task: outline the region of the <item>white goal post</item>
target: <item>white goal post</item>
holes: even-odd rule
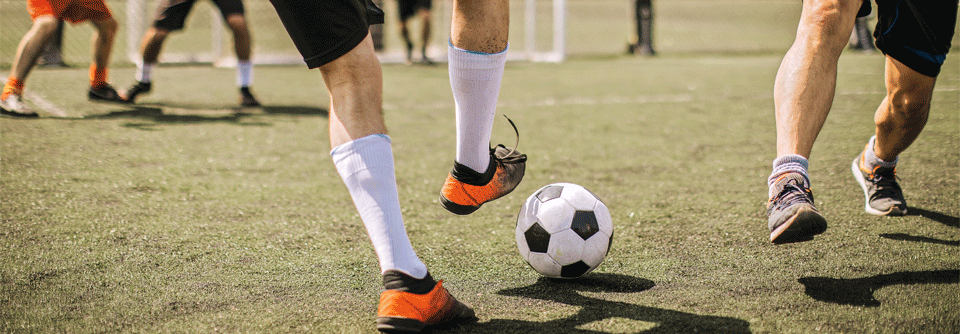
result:
[[[508,59],[541,62],[563,62],[566,58],[567,0],[516,0],[511,5],[511,33]],[[185,29],[189,34],[191,29],[209,31],[209,36],[204,36],[203,41],[195,41],[185,50],[181,47],[174,50],[165,46],[160,58],[161,63],[205,63],[228,67],[236,65],[236,57],[228,43],[232,43],[232,34],[228,31],[216,6],[209,5],[206,12],[198,5],[190,15],[202,17],[189,22],[199,21],[210,25],[208,29],[188,25]],[[244,0],[247,19],[254,39],[253,62],[257,64],[302,64],[302,58],[289,41],[289,47],[265,50],[257,47],[277,41],[266,41],[261,38],[286,38],[285,31],[268,0]],[[141,61],[141,41],[144,33],[152,22],[156,9],[156,0],[126,0],[126,17],[125,28],[127,57],[133,64]],[[434,60],[445,61],[451,21],[452,0],[434,0],[434,35],[427,51]],[[406,61],[395,30],[396,22],[395,1],[387,0],[384,4],[387,21],[384,26],[385,38],[389,39],[387,48],[378,54],[383,63],[393,63]],[[257,14],[263,19],[255,19]]]

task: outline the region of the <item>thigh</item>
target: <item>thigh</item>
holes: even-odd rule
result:
[[[921,74],[935,78],[939,73],[951,45],[951,41],[955,32],[958,6],[956,1],[948,0],[944,1],[916,0],[877,0],[878,22],[874,34],[877,40],[877,47],[886,54]]]
[[[369,0],[271,0],[283,24],[309,67],[316,68],[340,57],[356,47],[368,34],[370,25],[383,23],[384,15],[382,11]]]

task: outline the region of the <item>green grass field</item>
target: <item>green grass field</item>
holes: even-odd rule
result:
[[[831,225],[826,233],[809,242],[770,245],[765,216],[766,180],[774,154],[773,81],[783,53],[690,55],[637,58],[623,56],[577,57],[562,64],[508,63],[498,109],[520,128],[520,150],[529,155],[527,176],[516,191],[469,216],[454,216],[438,206],[437,195],[455,154],[454,114],[446,67],[385,66],[385,113],[393,141],[401,203],[409,235],[429,268],[459,298],[477,309],[479,323],[446,330],[453,333],[599,333],[658,332],[793,333],[955,333],[960,331],[960,256],[960,73],[955,49],[938,81],[928,126],[917,142],[901,156],[899,172],[911,215],[895,219],[863,213],[863,195],[849,171],[849,164],[873,132],[873,112],[884,95],[882,55],[847,53],[841,59],[835,105],[814,149],[810,168],[818,205]],[[1,119],[0,129],[0,332],[279,332],[372,333],[381,281],[374,253],[349,196],[331,162],[326,134],[328,99],[318,72],[299,67],[258,67],[254,89],[265,108],[238,111],[232,69],[184,66],[158,68],[153,92],[134,107],[90,103],[85,100],[86,68],[44,69],[33,72],[27,89],[45,102],[41,111],[75,118]],[[615,225],[613,249],[599,269],[579,281],[554,281],[541,278],[519,257],[514,241],[515,217],[525,197],[542,186],[554,182],[575,182],[597,193],[609,206]],[[121,67],[111,71],[112,82],[123,88],[132,83],[133,68]],[[493,141],[513,144],[512,128],[500,117]]]

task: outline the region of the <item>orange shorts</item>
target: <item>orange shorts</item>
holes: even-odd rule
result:
[[[87,20],[101,21],[112,18],[112,14],[106,6],[103,0],[27,0],[28,9],[32,19],[45,15],[52,15],[59,19],[77,23]]]

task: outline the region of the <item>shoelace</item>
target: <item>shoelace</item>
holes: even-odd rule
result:
[[[519,144],[519,132],[513,121],[508,117],[504,114],[503,116],[504,116],[515,131],[516,137],[515,145],[511,148],[511,150],[507,155],[508,157],[513,155],[513,154],[516,150]]]
[[[871,197],[871,201],[880,198],[890,198],[899,199],[901,196],[902,190],[897,181],[897,177],[894,168],[883,168],[879,167],[874,170],[874,173],[868,174],[869,178],[868,181],[872,183],[876,190]]]
[[[775,204],[769,208],[768,212],[789,207],[796,204],[805,203],[814,203],[813,194],[811,190],[802,186],[798,180],[788,180],[786,183],[778,194],[771,202]]]

